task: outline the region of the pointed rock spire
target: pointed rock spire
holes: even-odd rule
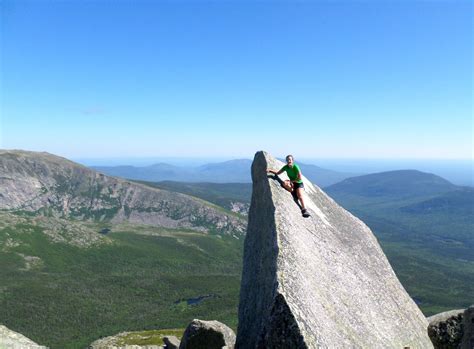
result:
[[[236,348],[433,348],[427,333],[427,320],[401,285],[373,234],[363,222],[342,208],[319,188],[304,178],[305,194],[305,203],[311,214],[311,218],[302,218],[300,209],[287,191],[283,189],[275,176],[266,173],[267,168],[280,169],[284,164],[265,152],[257,152],[252,165],[253,191],[245,247],[239,311],[239,323]],[[281,179],[287,179],[283,172]]]

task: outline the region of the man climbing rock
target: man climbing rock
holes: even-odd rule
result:
[[[303,185],[301,170],[299,166],[295,163],[292,155],[287,155],[286,160],[287,164],[285,165],[278,171],[271,169],[267,169],[267,173],[271,173],[277,175],[286,172],[290,180],[283,181],[282,187],[284,188],[292,194],[295,201],[298,205],[298,199],[300,203],[301,212],[304,218],[310,217],[310,215],[305,207],[303,195],[304,183]]]

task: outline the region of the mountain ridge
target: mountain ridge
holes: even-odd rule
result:
[[[206,201],[180,193],[175,193],[162,189],[155,188],[102,174],[67,159],[50,154],[21,151],[0,151],[0,209],[22,211],[59,217],[119,223],[125,221],[171,228],[186,228],[230,234],[243,235],[245,230],[245,221],[233,213]]]
[[[429,195],[438,194],[454,190],[458,187],[447,180],[437,175],[416,170],[398,170],[394,171],[387,171],[348,178],[338,183],[324,188],[332,193],[341,193],[358,195],[367,197],[390,196],[394,198],[402,198],[407,196],[422,195]]]

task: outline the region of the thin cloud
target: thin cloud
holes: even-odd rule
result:
[[[100,107],[91,107],[89,108],[84,108],[79,110],[80,113],[84,115],[95,115],[102,114],[106,113],[106,110],[104,108]]]

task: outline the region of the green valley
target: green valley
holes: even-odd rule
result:
[[[212,235],[189,230],[177,230],[135,225],[106,225],[111,231],[106,235],[107,243],[86,247],[79,247],[64,243],[54,243],[30,217],[20,217],[21,222],[0,229],[0,317],[5,325],[26,335],[38,343],[55,348],[83,348],[97,339],[124,331],[167,328],[182,328],[194,318],[217,319],[236,328],[243,240],[228,236]],[[104,224],[87,223],[87,229],[104,230]],[[1,213],[3,221],[8,214],[10,220],[17,218],[11,213]],[[204,298],[199,302],[186,302],[200,297]]]

